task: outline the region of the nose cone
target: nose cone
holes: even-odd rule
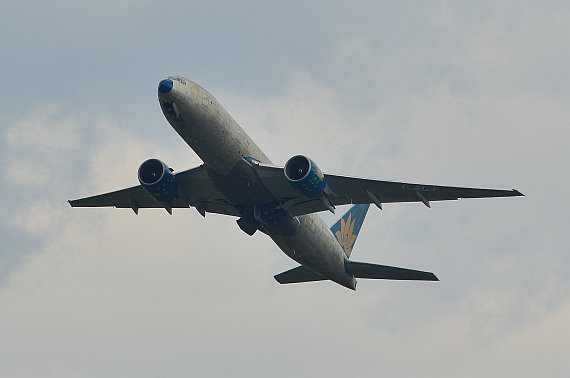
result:
[[[166,80],[163,80],[159,83],[158,90],[161,93],[166,94],[168,93],[172,90],[173,86],[173,81],[169,79],[164,79]]]

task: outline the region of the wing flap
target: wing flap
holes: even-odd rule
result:
[[[396,267],[351,261],[349,264],[349,270],[356,278],[377,279],[400,280],[440,281],[433,273]]]

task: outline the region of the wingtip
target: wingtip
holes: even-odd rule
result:
[[[426,272],[426,276],[424,277],[423,281],[428,281],[437,282],[441,281],[439,279],[434,273],[430,272]]]
[[[516,196],[525,196],[524,194],[520,192],[516,189],[513,189],[513,193],[514,192]]]

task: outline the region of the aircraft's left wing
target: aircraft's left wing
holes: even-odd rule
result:
[[[201,213],[208,212],[223,214],[228,215],[239,216],[239,211],[229,203],[220,191],[213,184],[206,171],[202,166],[178,173],[175,175],[178,186],[178,192],[176,198],[169,202],[158,201],[149,195],[140,185],[112,192],[76,200],[70,200],[69,202],[72,207],[105,207],[130,208],[137,213],[139,208],[164,208],[170,211],[174,208],[187,208],[191,206],[196,207]]]
[[[256,168],[260,178],[269,191],[273,194],[292,215],[300,215],[322,211],[330,210],[329,201],[333,206],[351,204],[373,203],[381,208],[383,203],[408,202],[421,202],[430,207],[430,201],[456,200],[462,198],[478,198],[524,196],[517,190],[505,190],[470,188],[419,184],[374,180],[328,174],[324,175],[328,193],[324,201],[322,197],[314,198],[309,198],[298,192],[287,180],[283,172],[283,168],[258,164]]]

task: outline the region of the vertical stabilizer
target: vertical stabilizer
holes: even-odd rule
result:
[[[331,227],[331,231],[343,248],[346,255],[349,259],[358,234],[362,226],[365,217],[369,208],[369,204],[357,204],[351,208]]]

